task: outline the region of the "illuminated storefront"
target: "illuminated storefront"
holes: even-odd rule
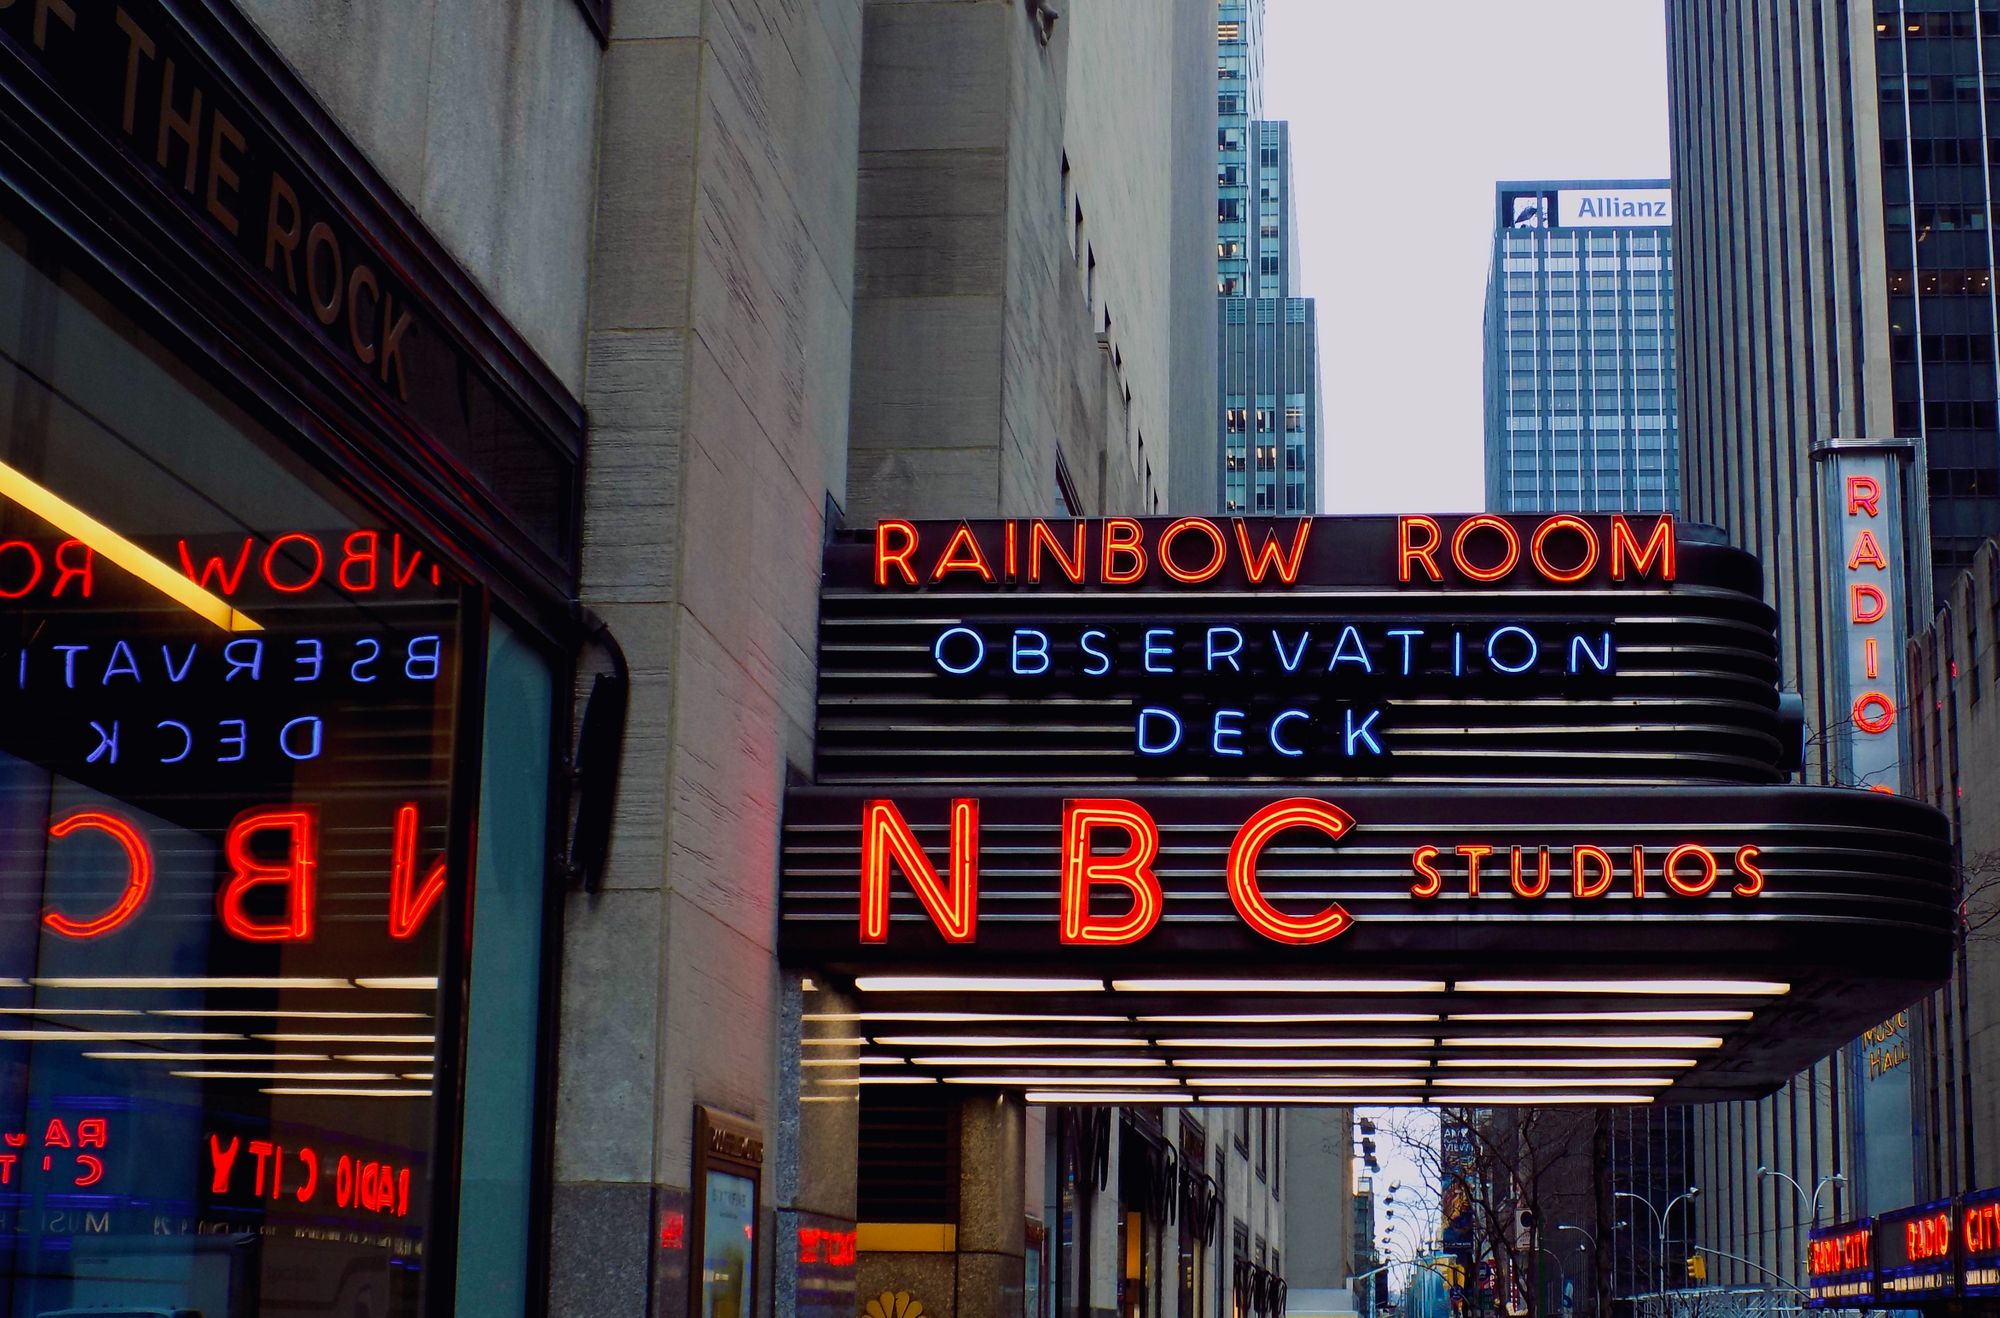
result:
[[[140,3],[0,7],[0,117],[10,124],[0,163],[0,1003],[0,1312],[417,1313],[519,1311],[533,1287],[552,749],[574,561],[574,480],[581,416],[474,306],[405,215],[318,133],[308,102],[259,65],[254,37],[227,12]]]

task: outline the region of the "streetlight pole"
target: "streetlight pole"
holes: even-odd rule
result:
[[[1810,1226],[1815,1227],[1819,1224],[1819,1196],[1835,1183],[1845,1183],[1844,1173],[1832,1173],[1819,1179],[1809,1195],[1798,1180],[1791,1176],[1761,1164],[1755,1173],[1758,1178],[1772,1177],[1783,1181],[1791,1187],[1799,1198],[1805,1211],[1810,1216]],[[1800,1275],[1809,1277],[1810,1269],[1802,1256],[1802,1270]]]
[[[1653,1218],[1656,1228],[1656,1275],[1662,1315],[1666,1313],[1666,1252],[1667,1222],[1674,1208],[1681,1203],[1699,1197],[1700,1187],[1690,1186],[1687,1190],[1671,1198],[1664,1209],[1656,1209],[1648,1198],[1638,1193],[1621,1191],[1614,1192],[1613,1197],[1634,1200],[1643,1206]]]
[[[1581,1226],[1558,1223],[1556,1230],[1573,1232],[1582,1235],[1587,1244],[1578,1244],[1579,1252],[1589,1249],[1591,1264],[1593,1311],[1602,1318],[1606,1297],[1602,1289],[1597,1283],[1597,1242],[1595,1234]],[[1613,1223],[1610,1229],[1614,1231],[1628,1224],[1623,1220]]]

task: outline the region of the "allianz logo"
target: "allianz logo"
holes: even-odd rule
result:
[[[1586,196],[1578,199],[1575,215],[1580,219],[1639,219],[1654,218],[1664,220],[1669,218],[1668,201],[1635,199],[1613,195]]]

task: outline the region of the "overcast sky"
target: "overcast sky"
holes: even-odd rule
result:
[[[1265,115],[1291,121],[1305,295],[1317,297],[1324,419],[1323,496],[1328,512],[1474,510],[1483,501],[1482,322],[1496,180],[1507,178],[1666,177],[1668,169],[1664,26],[1661,0],[1438,0],[1421,6],[1340,0],[1267,0]]]

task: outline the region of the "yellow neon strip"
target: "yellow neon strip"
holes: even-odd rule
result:
[[[858,1249],[871,1252],[954,1252],[957,1244],[955,1223],[864,1223],[856,1226]]]
[[[9,465],[0,462],[0,493],[226,632],[262,631],[261,625],[137,545]]]

